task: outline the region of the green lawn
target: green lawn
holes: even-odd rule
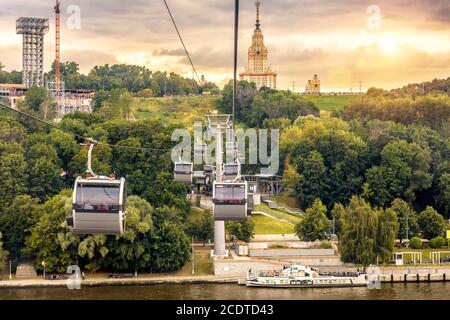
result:
[[[205,247],[205,250],[199,249],[196,245],[195,250],[195,275],[201,275],[199,276],[209,275],[213,275],[213,262],[210,258],[210,253],[209,247]],[[172,274],[178,276],[188,276],[192,275],[192,261],[190,261],[179,271]]]
[[[315,103],[317,107],[321,110],[330,111],[339,111],[343,109],[344,109],[345,105],[346,105],[357,98],[359,96],[352,96],[348,95],[344,96],[339,96],[335,95],[337,96],[305,96],[306,99]]]
[[[270,200],[274,200],[277,202],[279,206],[285,207],[291,210],[292,211],[301,211],[300,206],[300,201],[294,196],[286,194],[282,194],[278,195],[270,196]]]
[[[263,204],[255,206],[254,211],[261,211],[269,214],[274,217],[278,219],[285,220],[295,225],[296,224],[301,221],[301,217],[299,217],[277,210],[276,210],[269,208],[266,204]]]
[[[290,234],[294,233],[294,227],[288,223],[281,221],[265,216],[259,215],[255,215],[250,218],[255,224],[255,234]]]

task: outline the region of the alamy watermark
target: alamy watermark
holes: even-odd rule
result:
[[[231,163],[235,161],[236,150],[241,164],[258,165],[262,166],[259,173],[269,175],[277,175],[279,168],[279,129],[238,129],[234,130],[230,129],[226,130],[225,139],[217,135],[223,135],[223,132],[216,132],[204,126],[202,121],[195,121],[194,126],[193,134],[187,129],[176,129],[172,134],[171,141],[180,141],[172,150],[171,158],[174,163],[179,161],[188,162],[195,164],[215,164],[216,145],[217,139],[223,139],[225,148],[223,150],[224,155],[223,159],[223,163]],[[195,152],[199,147],[203,148],[202,152]],[[194,155],[192,158],[192,145],[194,145]]]
[[[79,290],[81,289],[82,275],[80,267],[76,265],[72,265],[67,268],[67,274],[71,274],[70,275],[66,281],[66,285],[69,290]]]
[[[381,289],[381,268],[375,265],[371,265],[366,269],[367,275],[367,288],[370,289]]]

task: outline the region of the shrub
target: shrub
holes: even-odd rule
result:
[[[434,249],[441,248],[446,244],[444,243],[446,243],[444,238],[439,236],[430,240],[429,244],[431,248],[436,248]]]
[[[328,241],[321,241],[320,244],[320,248],[323,249],[330,249],[332,248],[332,244]]]
[[[414,237],[410,239],[410,244],[411,248],[415,249],[419,249],[422,248],[422,241],[421,239],[417,237]]]

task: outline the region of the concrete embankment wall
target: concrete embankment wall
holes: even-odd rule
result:
[[[239,277],[245,277],[249,268],[253,271],[281,270],[283,266],[295,263],[317,267],[324,266],[329,266],[337,268],[338,266],[342,266],[343,264],[337,256],[307,256],[303,257],[297,257],[294,259],[285,259],[281,260],[277,259],[263,259],[259,258],[257,259],[235,260],[219,260],[214,262],[214,275],[224,277],[238,276]]]
[[[384,282],[417,282],[440,281],[450,281],[450,267],[446,266],[419,266],[415,267],[381,267],[381,280]]]
[[[325,273],[327,272],[332,273],[355,272],[361,269],[353,266],[345,265],[337,258],[329,257],[325,257],[317,259],[319,257],[303,257],[295,260],[288,259],[284,260],[258,259],[240,260],[227,260],[215,261],[214,266],[214,272],[215,276],[244,277],[250,268],[252,272],[257,271],[280,270],[283,266],[291,264],[295,262],[314,267]],[[443,281],[450,281],[450,266],[417,266],[415,267],[380,267],[381,271],[381,282],[420,282]]]
[[[292,257],[313,256],[334,256],[334,249],[266,249],[264,250],[250,250],[250,257]]]

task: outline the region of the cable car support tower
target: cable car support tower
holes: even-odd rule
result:
[[[236,100],[237,84],[238,36],[239,8],[239,0],[235,0],[234,34],[234,59],[233,82],[233,92],[232,115],[224,115],[208,116],[208,127],[214,135],[216,132],[216,182],[223,182],[223,174],[222,170],[223,160],[223,154],[222,147],[223,145],[222,136],[225,132],[227,137],[232,136],[234,144],[234,117]],[[215,221],[214,240],[214,251],[213,256],[218,257],[222,257],[227,256],[227,253],[225,243],[225,221]]]

